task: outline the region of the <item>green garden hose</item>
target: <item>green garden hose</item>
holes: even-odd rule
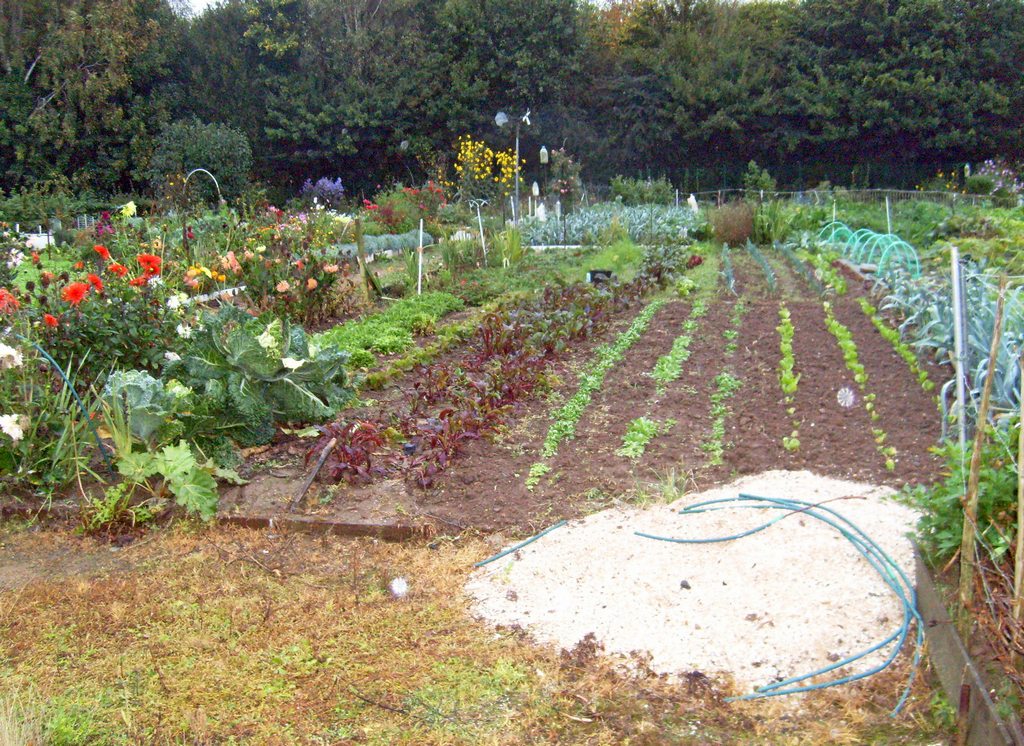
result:
[[[659,536],[636,531],[637,536],[668,542],[694,544],[713,543],[735,540],[757,533],[794,514],[808,515],[834,528],[851,543],[896,595],[903,607],[903,619],[898,628],[881,641],[862,651],[817,670],[759,687],[753,693],[729,699],[747,700],[816,690],[847,683],[870,676],[883,670],[894,661],[909,635],[911,623],[916,622],[915,649],[913,663],[908,682],[891,715],[897,715],[909,696],[921,655],[924,638],[923,622],[916,607],[916,594],[913,585],[901,568],[885,551],[857,526],[837,512],[822,505],[791,499],[761,497],[741,493],[737,498],[726,498],[700,502],[678,511],[683,515],[741,507],[762,510],[783,510],[783,514],[752,529],[728,536],[703,539],[688,539]],[[847,675],[827,682],[808,684],[801,683],[851,664],[893,643],[894,648],[882,663],[863,672]]]

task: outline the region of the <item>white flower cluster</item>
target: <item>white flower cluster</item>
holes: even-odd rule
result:
[[[7,262],[7,267],[10,269],[16,269],[24,260],[24,254],[18,250],[14,250],[9,255]]]
[[[18,443],[24,436],[24,430],[28,425],[28,419],[25,415],[10,414],[0,415],[0,431],[9,436],[14,443]]]
[[[24,429],[29,425],[28,418],[23,415],[13,414],[2,414],[0,418],[0,431],[10,437],[15,444],[24,438]],[[22,366],[24,361],[22,352],[18,349],[0,342],[0,370],[7,370]]]
[[[0,370],[4,370],[19,367],[23,364],[23,357],[20,350],[0,342]]]

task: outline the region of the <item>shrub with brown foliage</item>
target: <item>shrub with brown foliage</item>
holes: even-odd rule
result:
[[[754,210],[748,203],[741,201],[726,204],[711,211],[710,221],[715,239],[729,246],[742,246],[752,237],[754,225]]]

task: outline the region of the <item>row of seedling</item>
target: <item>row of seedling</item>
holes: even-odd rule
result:
[[[659,357],[649,375],[656,381],[658,394],[664,393],[669,383],[673,382],[681,376],[684,363],[688,361],[691,354],[690,348],[696,331],[699,326],[699,319],[706,315],[708,311],[708,303],[703,299],[698,299],[693,305],[690,313],[682,326],[682,334],[676,337],[670,350],[667,354]]]
[[[734,375],[728,362],[725,369],[715,377],[715,391],[710,395],[711,405],[710,412],[712,423],[708,437],[701,445],[702,450],[709,455],[709,465],[720,465],[724,462],[725,440],[725,421],[730,413],[729,401],[743,383]],[[727,342],[724,352],[727,358],[732,357],[737,348],[737,339],[743,316],[746,311],[744,303],[740,301],[735,304],[730,320],[730,326],[722,333]]]
[[[539,460],[532,465],[526,483],[531,490],[550,469],[548,462],[556,454],[561,443],[576,436],[576,425],[594,396],[600,389],[608,372],[623,358],[625,354],[645,332],[653,316],[664,304],[665,300],[656,300],[645,307],[632,322],[629,328],[624,331],[611,343],[598,348],[595,361],[580,374],[578,388],[574,395],[553,413],[553,421],[544,440]]]
[[[783,393],[787,413],[791,421],[791,434],[783,438],[783,446],[790,451],[797,451],[800,446],[799,433],[800,421],[796,418],[795,397],[797,391],[800,375],[795,372],[795,358],[793,350],[793,340],[795,332],[789,309],[783,303],[779,310],[780,323],[776,328],[780,337],[779,383]]]
[[[688,316],[682,326],[683,333],[675,339],[669,353],[658,358],[652,370],[648,375],[655,380],[658,395],[663,395],[667,389],[668,384],[676,380],[682,375],[683,366],[691,356],[691,346],[701,318],[707,314],[709,308],[706,299],[698,299],[694,303]],[[632,421],[628,426],[621,445],[616,454],[635,461],[641,458],[651,440],[656,436],[666,434],[676,424],[675,420],[660,421],[646,416],[642,416]]]
[[[826,301],[823,304],[826,320],[826,326],[835,338],[842,353],[846,367],[853,375],[854,380],[862,393],[865,408],[873,422],[880,419],[875,403],[876,395],[867,388],[868,378],[865,368],[859,359],[857,346],[849,329],[836,318],[830,302]],[[895,460],[897,453],[894,447],[885,445],[886,437],[885,433],[880,427],[872,430],[876,448],[885,459],[885,467],[891,471],[895,469]]]
[[[731,258],[729,247],[724,245],[721,253],[722,275],[723,275],[726,287],[733,295],[737,295],[736,284],[734,269]]]
[[[864,297],[857,299],[862,310],[868,317],[883,338],[887,340],[906,363],[911,371],[915,376],[924,391],[929,392],[935,388],[935,384],[930,378],[926,370],[921,367],[918,359],[912,348],[901,337],[899,331],[891,326],[878,314],[877,309]]]
[[[622,440],[622,445],[616,451],[617,455],[637,461],[642,457],[650,441],[655,437],[669,432],[676,424],[676,420],[672,419],[661,421],[643,416],[631,421]]]
[[[826,290],[820,279],[809,268],[807,263],[799,258],[788,244],[778,243],[775,247],[782,255],[788,263],[819,296],[825,295]]]
[[[775,271],[764,255],[752,241],[748,240],[746,244],[746,250],[761,268],[764,274],[769,293],[774,296],[777,292],[777,279]]]
[[[844,296],[847,292],[847,284],[845,279],[837,269],[833,266],[833,262],[837,260],[838,255],[830,252],[818,253],[805,250],[801,250],[799,256],[814,267],[816,276],[820,278],[821,282],[835,292],[837,296]]]

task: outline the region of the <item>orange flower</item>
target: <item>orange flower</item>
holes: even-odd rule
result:
[[[328,264],[323,267],[324,272],[331,274],[337,273],[340,267],[336,264]]]
[[[120,277],[124,277],[128,273],[128,269],[123,265],[117,262],[108,265],[107,269],[111,272]]]
[[[148,275],[142,275],[129,281],[129,285],[137,287],[145,286],[148,282]]]
[[[318,285],[318,281],[314,278],[311,277],[307,279],[306,288],[310,291],[314,290]]]
[[[280,293],[285,293],[291,288],[288,282],[282,279],[276,286],[276,291]]]
[[[40,256],[37,252],[33,252],[32,251],[31,258],[32,263],[38,265],[40,262]]]
[[[299,259],[296,263],[296,265],[299,270],[303,270],[305,265],[304,264],[303,260]]]
[[[46,326],[55,328],[60,324],[57,318],[51,314],[47,313],[42,317]]]
[[[72,267],[76,270],[80,270],[84,268],[84,262],[80,261],[77,261]]]
[[[76,306],[82,302],[88,294],[90,286],[86,283],[82,282],[75,282],[66,286],[62,292],[62,298],[71,305]]]
[[[143,268],[146,275],[151,276],[160,275],[162,260],[157,255],[143,253],[136,256],[139,263]]]
[[[5,288],[0,288],[0,313],[5,314],[12,314],[19,309],[20,303],[16,297]]]
[[[233,250],[227,252],[224,258],[221,259],[222,268],[231,270],[236,274],[241,273],[242,269],[240,264]]]
[[[91,273],[87,275],[87,280],[90,285],[99,293],[103,293],[103,283],[100,277],[95,274]]]
[[[102,259],[106,261],[110,261],[111,257],[109,250],[105,246],[101,245],[94,245],[93,249]]]

